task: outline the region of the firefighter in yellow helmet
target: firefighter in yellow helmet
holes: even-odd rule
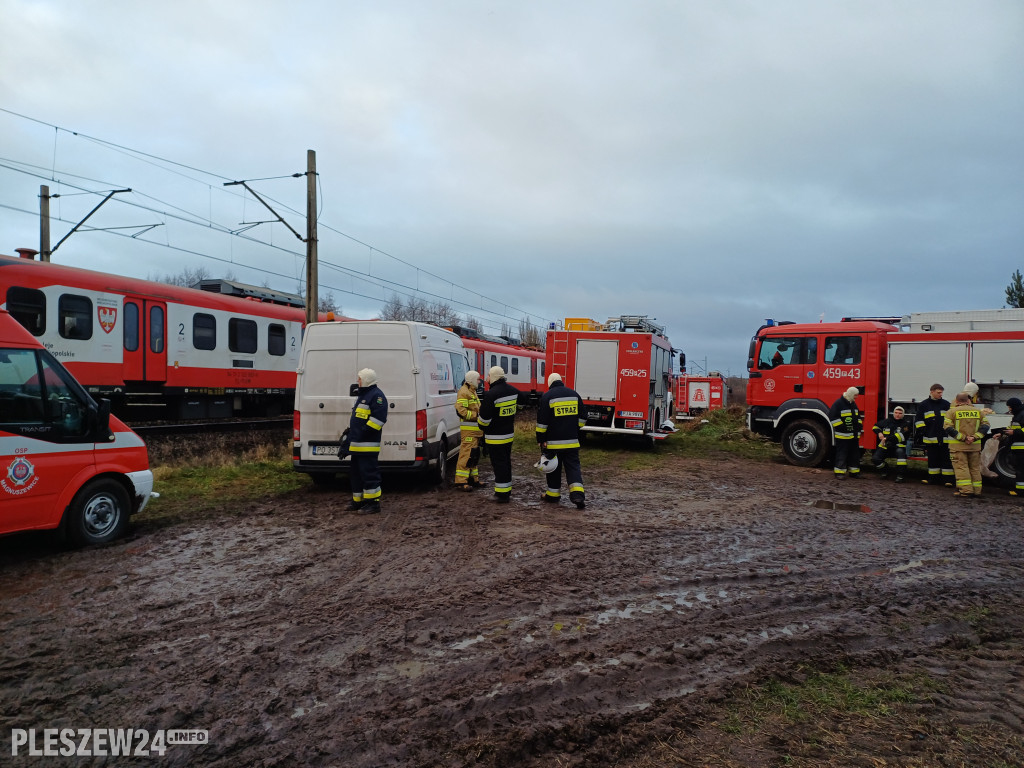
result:
[[[477,421],[480,410],[480,402],[477,391],[481,375],[473,369],[466,373],[464,382],[458,392],[456,403],[456,411],[460,418],[460,434],[461,442],[454,482],[456,490],[469,491],[479,486],[478,464],[480,453],[480,440],[483,434]]]
[[[948,443],[955,476],[956,488],[956,495],[967,497],[980,497],[982,492],[981,457],[981,441],[990,428],[984,412],[977,404],[973,403],[971,393],[961,392],[956,396],[953,406],[946,413],[944,420],[944,427],[949,438]]]

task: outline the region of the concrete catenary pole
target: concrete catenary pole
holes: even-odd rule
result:
[[[306,248],[306,323],[316,322],[318,318],[318,305],[317,230],[316,185],[316,156],[314,150],[307,150],[307,225]]]

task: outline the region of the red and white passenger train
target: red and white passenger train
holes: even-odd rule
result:
[[[114,413],[145,418],[221,418],[236,415],[274,415],[291,412],[304,316],[300,297],[227,281],[206,281],[208,289],[201,290],[112,275],[24,258],[0,256],[0,307],[5,308],[94,396],[111,398]]]
[[[169,420],[288,414],[292,411],[305,314],[301,297],[225,280],[203,280],[202,290],[113,275],[46,262],[0,255],[0,304],[59,360],[93,397],[110,398],[114,412],[130,421],[158,418]],[[456,328],[485,382],[488,369],[497,364],[506,371],[508,381],[534,401],[546,390],[543,352]]]
[[[522,392],[526,398],[521,398],[521,405],[536,403],[547,388],[545,368],[545,350],[526,347],[500,337],[485,337],[472,330],[452,325],[451,330],[461,337],[465,348],[470,351],[470,362],[481,375],[481,383],[486,386],[489,370],[495,366],[499,366],[506,372],[506,380]]]

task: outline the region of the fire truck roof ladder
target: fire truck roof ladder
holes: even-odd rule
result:
[[[605,326],[605,330],[614,331],[629,331],[647,333],[652,333],[663,337],[665,333],[665,327],[652,321],[645,315],[623,315],[618,318],[609,318]]]

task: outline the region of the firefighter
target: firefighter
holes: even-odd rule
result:
[[[460,449],[455,476],[455,488],[460,491],[470,491],[480,486],[478,471],[478,466],[480,451],[480,440],[483,434],[477,421],[480,409],[480,402],[477,391],[481,375],[473,369],[466,373],[464,382],[457,395],[456,410],[460,418]]]
[[[1008,431],[1009,437],[1011,458],[1015,469],[1015,488],[1009,491],[1011,496],[1024,496],[1024,405],[1019,398],[1010,398],[1007,402],[1007,406],[1012,416]]]
[[[947,435],[943,426],[944,414],[950,407],[950,403],[942,397],[944,389],[941,384],[935,383],[930,387],[929,397],[918,405],[915,421],[915,441],[919,441],[924,447],[927,455],[928,479],[922,480],[923,483],[942,483],[949,487],[953,485],[954,472],[950,458]]]
[[[849,387],[843,395],[834,402],[830,409],[829,414],[835,437],[835,451],[834,474],[837,479],[844,479],[848,476],[855,478],[859,477],[861,452],[859,442],[863,429],[863,419],[855,400],[860,391],[855,387]]]
[[[560,503],[561,474],[564,469],[570,499],[580,511],[585,508],[585,490],[583,485],[579,452],[579,431],[586,422],[585,410],[580,395],[564,384],[559,373],[551,373],[548,378],[548,390],[540,399],[537,410],[536,438],[545,457],[558,457],[557,465],[554,470],[546,473],[547,488],[543,501],[551,503]]]
[[[515,418],[520,392],[506,381],[505,372],[500,366],[493,366],[488,373],[489,389],[484,393],[479,410],[478,423],[483,432],[494,474],[494,498],[497,503],[506,503],[510,501],[512,485],[512,472],[511,453],[514,436]]]
[[[979,498],[982,492],[981,457],[981,447],[982,439],[989,429],[989,424],[981,408],[972,402],[972,395],[967,392],[961,392],[956,397],[953,405],[946,413],[944,420],[944,427],[949,438],[949,448],[954,471],[956,486],[955,494],[959,496]]]
[[[877,439],[877,447],[873,455],[873,462],[876,468],[883,470],[881,477],[884,478],[888,475],[885,471],[887,457],[895,458],[896,464],[896,476],[894,482],[899,483],[904,482],[904,475],[907,465],[907,442],[906,437],[909,433],[909,425],[904,421],[905,409],[899,405],[894,408],[891,416],[875,424],[872,429]]]
[[[380,513],[381,479],[378,462],[382,430],[387,419],[388,403],[384,394],[377,385],[377,374],[373,369],[365,368],[358,372],[358,390],[350,420],[349,431],[351,464],[349,473],[352,492],[352,501],[347,509],[364,514]]]

